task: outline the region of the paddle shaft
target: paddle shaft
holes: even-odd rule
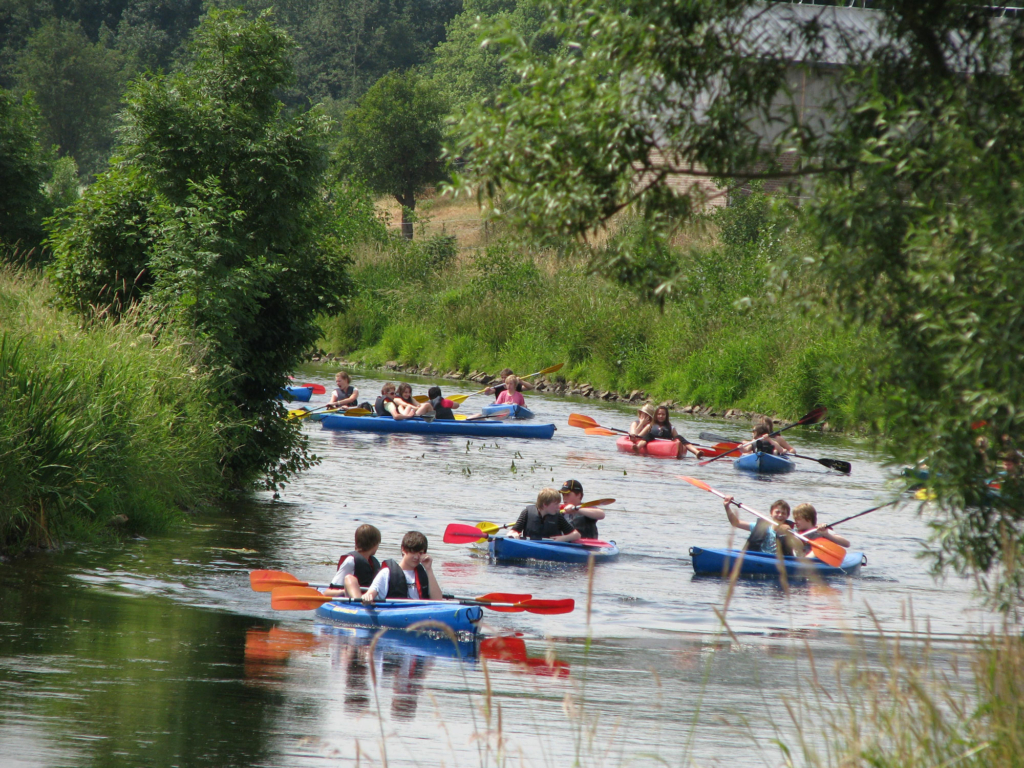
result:
[[[778,525],[772,518],[744,505],[734,499],[731,503],[743,510],[767,522],[773,526]],[[787,532],[810,546],[813,546],[812,540],[794,530]],[[724,500],[727,496],[719,491],[708,488],[713,494]]]
[[[794,453],[791,454],[791,456],[807,460],[813,461],[827,468],[847,474],[851,474],[852,466],[849,462],[833,459],[819,459]]]
[[[823,408],[821,409],[815,409],[796,422],[773,432],[766,436],[769,438],[774,437],[791,428],[801,425],[814,423],[823,418],[828,409]],[[702,463],[701,461],[701,466],[704,466],[728,455],[747,446],[751,445],[757,440],[751,440]]]
[[[898,500],[893,500],[887,503],[841,519],[835,522],[828,524],[828,527],[831,528],[839,524],[847,522],[851,520],[897,503]]]

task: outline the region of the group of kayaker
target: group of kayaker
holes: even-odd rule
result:
[[[526,507],[511,528],[508,536],[533,540],[548,539],[559,541],[572,542],[581,539],[598,539],[597,520],[605,519],[605,512],[598,507],[582,507],[583,485],[575,479],[565,481],[560,490],[545,487],[539,493],[535,504]]]
[[[651,440],[673,441],[677,446],[676,456],[680,459],[689,452],[699,459],[704,457],[704,451],[699,447],[680,435],[671,423],[668,406],[647,403],[637,410],[637,418],[631,423],[628,433],[634,452],[642,453]],[[752,440],[741,448],[739,452],[746,454],[756,452],[778,455],[795,453],[791,445],[780,436],[772,437],[773,423],[769,417],[763,417],[752,429]]]

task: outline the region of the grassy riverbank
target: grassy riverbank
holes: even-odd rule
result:
[[[96,538],[114,531],[149,533],[165,529],[183,517],[184,511],[213,496],[222,486],[217,463],[224,449],[218,436],[222,426],[209,407],[211,385],[194,364],[194,348],[165,333],[159,344],[136,323],[96,324],[83,329],[78,318],[54,309],[51,288],[34,272],[0,269],[0,451],[0,550],[16,550],[27,545],[48,546],[60,541]]]
[[[843,428],[870,419],[872,408],[848,386],[870,341],[865,334],[804,315],[784,298],[776,301],[771,268],[784,249],[800,246],[794,240],[779,236],[767,196],[756,196],[707,220],[705,230],[667,248],[646,242],[641,225],[625,222],[609,245],[643,252],[652,272],[681,274],[663,307],[588,270],[586,261],[524,246],[509,237],[495,236],[476,248],[461,248],[457,239],[440,235],[408,245],[397,243],[364,248],[351,271],[358,292],[344,314],[324,320],[324,350],[376,366],[392,359],[404,364],[433,365],[443,370],[497,370],[507,365],[524,374],[564,360],[567,364],[560,374],[567,380],[589,383],[599,389],[626,393],[639,388],[655,399],[796,416],[821,403],[829,407],[831,426]]]

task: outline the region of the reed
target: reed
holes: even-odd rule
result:
[[[101,321],[82,328],[76,319],[54,308],[48,284],[34,272],[9,268],[0,269],[0,460],[0,548],[17,550],[28,545],[52,546],[66,540],[95,538],[113,530],[128,533],[161,531],[181,519],[185,511],[216,495],[221,488],[218,461],[223,452],[224,415],[212,415],[210,380],[198,369],[195,346],[164,333],[158,342],[136,315],[116,324]]]

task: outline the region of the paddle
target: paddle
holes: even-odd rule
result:
[[[476,605],[503,612],[527,612],[541,614],[559,614],[572,612],[574,608],[574,599],[568,598],[552,600],[529,599],[510,603],[503,603],[470,599],[442,600],[405,600],[384,602],[399,602],[404,605],[439,604],[454,602],[461,604]],[[273,589],[271,593],[271,607],[275,610],[312,610],[327,602],[363,604],[361,600],[327,596],[312,588],[299,586],[285,586]]]
[[[816,557],[832,567],[840,567],[846,555],[846,549],[834,542],[824,539],[810,539],[794,530],[789,533],[809,546]],[[725,500],[726,495],[714,489],[702,481],[688,476],[676,476],[700,489],[710,492]],[[769,517],[734,500],[733,504],[747,512],[774,525],[775,521]]]
[[[846,474],[850,474],[852,470],[852,465],[848,462],[840,460],[824,458],[818,459],[794,453],[789,455],[804,459],[813,461],[827,468]]]
[[[709,432],[702,432],[698,434],[700,439],[715,442],[729,442],[739,444],[737,441]]]
[[[330,404],[326,404],[312,409],[298,409],[289,411],[288,418],[293,419],[302,419],[307,417],[313,413],[329,408]]]
[[[482,540],[496,538],[492,535],[486,534],[479,528],[462,524],[452,523],[447,526],[443,538],[443,542],[460,544],[469,543],[475,543]],[[546,541],[552,544],[579,544],[585,547],[608,547],[612,546],[610,542],[594,539],[579,539],[574,542]],[[497,528],[509,527],[512,523],[507,526],[501,526]]]
[[[827,413],[827,407],[819,407],[814,409],[799,420],[783,428],[770,433],[767,437],[774,437],[789,429],[797,426],[818,423]],[[739,450],[743,447],[750,445],[756,441],[752,440],[742,444],[709,460],[700,462],[700,466],[704,466]]]
[[[835,522],[828,524],[828,527],[831,528],[837,525],[851,520],[897,503],[898,499],[895,499],[882,505],[877,506],[856,514],[841,519]]]
[[[489,534],[493,534],[503,529],[511,527],[514,523],[505,524],[500,526],[494,523],[484,521],[484,522],[477,523],[475,527],[484,533]],[[580,508],[590,508],[600,506],[606,506],[615,503],[616,499],[612,498],[605,498],[590,501],[580,504]]]
[[[307,388],[311,388],[313,394],[321,395],[326,393],[326,389],[323,385],[312,383],[303,383],[297,385],[293,384],[288,386]]]

